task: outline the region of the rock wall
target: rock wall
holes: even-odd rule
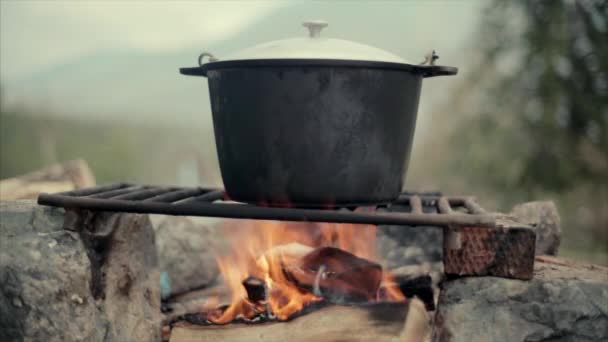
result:
[[[61,209],[38,206],[32,201],[16,201],[12,202],[0,202],[0,341],[155,341],[160,339],[160,301],[159,274],[152,227],[146,215],[77,212],[66,212]]]
[[[471,277],[452,280],[444,282],[440,293],[433,341],[439,341],[572,341],[608,341],[608,268],[591,265],[580,265],[554,258],[537,258],[534,277],[531,281],[514,280],[491,277]]]
[[[155,234],[162,281],[161,294],[165,298],[208,286],[215,282],[219,274],[216,260],[217,246],[223,238],[220,227],[211,227],[201,222],[198,218],[156,215],[150,215]]]

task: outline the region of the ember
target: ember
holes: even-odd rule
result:
[[[228,323],[236,319],[251,320],[261,315],[280,320],[286,320],[310,304],[323,301],[337,302],[352,301],[404,301],[405,297],[398,288],[388,286],[380,287],[382,282],[391,283],[391,276],[376,262],[376,226],[364,225],[262,221],[244,221],[234,225],[226,225],[225,230],[230,242],[229,254],[218,257],[218,264],[226,285],[231,291],[231,304],[224,310],[212,310],[208,312],[209,321],[218,324]]]

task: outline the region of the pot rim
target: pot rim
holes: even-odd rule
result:
[[[206,63],[196,67],[186,67],[180,68],[180,73],[184,75],[193,76],[200,76],[207,77],[208,70],[216,70],[230,68],[247,68],[270,67],[342,67],[380,69],[410,72],[425,78],[437,76],[449,76],[457,74],[458,68],[449,66],[433,65],[417,65],[401,63],[374,61],[331,59],[252,59],[250,60],[237,60],[215,61]]]

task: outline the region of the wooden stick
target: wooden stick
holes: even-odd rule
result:
[[[260,302],[266,300],[266,286],[265,282],[261,279],[256,277],[250,276],[245,279],[242,283],[245,288],[247,292],[248,299],[253,303]]]

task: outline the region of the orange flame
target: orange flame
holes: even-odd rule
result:
[[[230,244],[229,254],[216,258],[225,283],[231,291],[231,303],[225,311],[214,311],[209,320],[222,325],[240,317],[250,319],[258,313],[265,311],[273,314],[280,320],[286,320],[293,314],[303,309],[305,305],[322,299],[299,288],[287,278],[283,267],[305,255],[317,247],[334,246],[360,257],[373,261],[377,260],[376,249],[376,226],[368,225],[266,221],[239,220],[226,223],[224,229]],[[253,303],[247,299],[247,293],[241,282],[249,276],[254,276],[265,281],[267,288],[267,301],[263,303]],[[406,299],[397,286],[386,286],[377,300],[401,301]],[[382,280],[388,284],[392,280],[388,272],[384,272]]]

